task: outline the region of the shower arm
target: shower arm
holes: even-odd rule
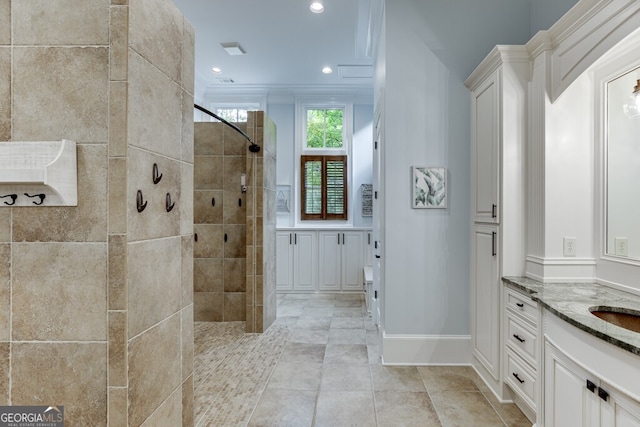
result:
[[[199,110],[212,117],[229,126],[241,134],[248,140],[251,145],[249,147],[249,151],[256,153],[260,151],[260,146],[253,142],[253,141],[247,134],[234,124],[229,122],[216,114],[194,103],[194,108]]]

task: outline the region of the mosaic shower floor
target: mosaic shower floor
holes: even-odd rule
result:
[[[285,294],[278,296],[278,320],[263,334],[246,334],[244,322],[214,323],[195,322],[195,423],[196,427],[256,426],[299,427],[380,426],[407,427],[448,426],[476,427],[487,426],[532,426],[514,404],[499,404],[471,367],[440,367],[382,366],[378,354],[378,334],[368,319],[362,296],[358,294]]]

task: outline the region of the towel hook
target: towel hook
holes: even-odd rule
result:
[[[38,197],[40,200],[40,202],[39,203],[35,201],[31,202],[35,205],[42,205],[46,195],[41,193],[39,194],[29,195],[31,194],[25,193],[24,194],[24,195],[30,198],[34,198]]]
[[[143,196],[141,190],[138,190],[137,193],[136,200],[137,210],[139,213],[143,211],[146,207],[147,206],[147,202],[143,202]]]
[[[163,174],[159,174],[158,166],[157,163],[155,163],[153,164],[152,173],[152,179],[154,184],[158,184],[162,178]]]
[[[0,196],[0,198],[5,198],[9,197],[13,200],[12,201],[11,203],[4,201],[4,204],[10,206],[14,205],[18,196],[17,194],[10,194],[8,195]]]
[[[171,212],[175,205],[175,201],[173,204],[172,202],[170,193],[166,193],[166,197],[165,201],[166,209],[167,212]]]

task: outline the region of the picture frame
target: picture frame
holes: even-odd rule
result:
[[[445,209],[447,206],[447,169],[444,167],[412,166],[412,208],[417,209]]]
[[[286,215],[291,212],[291,208],[290,204],[291,200],[291,185],[276,185],[276,210],[277,214],[282,215]]]

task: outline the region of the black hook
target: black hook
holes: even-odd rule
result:
[[[139,213],[143,211],[146,207],[147,206],[147,202],[144,202],[143,204],[143,196],[141,190],[139,190],[138,189],[136,198],[137,210]]]
[[[242,207],[242,200],[240,197],[238,200],[238,206],[241,207]]]
[[[154,184],[158,184],[162,178],[163,174],[159,174],[157,162],[153,164],[152,175],[152,179]]]
[[[29,195],[28,193],[24,193],[24,195],[30,198],[36,198],[36,197],[40,198],[40,202],[39,203],[35,201],[31,202],[35,205],[42,205],[43,202],[46,196],[46,195],[41,193],[39,194]]]
[[[213,197],[212,200],[212,206],[216,207],[215,206],[215,197]]]
[[[9,203],[5,201],[4,204],[10,206],[14,205],[18,196],[17,194],[10,194],[8,195],[0,196],[0,198],[4,198],[9,197],[13,200],[11,201],[13,202]]]
[[[168,193],[167,192],[165,201],[166,207],[166,211],[169,212],[174,208],[176,202],[172,203],[170,193]]]

